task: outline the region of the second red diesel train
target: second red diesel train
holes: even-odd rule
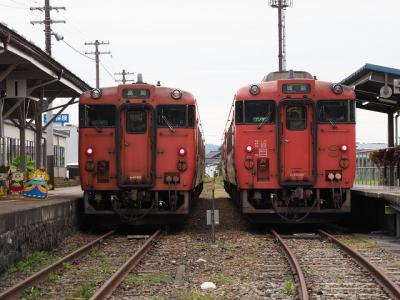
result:
[[[251,217],[254,222],[275,222],[280,220],[285,222],[326,221],[338,214],[350,212],[351,205],[350,192],[355,174],[355,93],[350,87],[317,80],[307,72],[291,72],[275,72],[265,76],[261,83],[243,87],[236,94],[225,132],[222,150],[223,170],[225,189],[236,202],[242,213]]]

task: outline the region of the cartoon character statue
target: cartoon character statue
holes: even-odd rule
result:
[[[48,190],[48,186],[47,182],[49,178],[48,174],[47,173],[44,169],[34,169],[36,170],[32,170],[29,174],[29,180],[26,184],[24,189],[23,196],[34,198],[47,198]]]
[[[13,195],[19,195],[24,189],[24,173],[19,171],[20,170],[16,169],[18,171],[14,172],[11,172],[11,176],[9,184],[9,189]]]
[[[4,196],[7,194],[8,186],[8,181],[9,175],[8,175],[6,166],[2,165],[4,166],[0,166],[0,196]]]

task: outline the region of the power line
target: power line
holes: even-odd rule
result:
[[[101,61],[100,63],[102,67],[114,81],[117,81],[115,77],[113,75],[105,66]]]
[[[14,9],[26,9],[22,7],[13,6],[4,4],[0,4],[0,6]]]
[[[19,5],[21,5],[25,7],[25,8],[30,7],[26,4],[15,0],[8,0]]]
[[[99,65],[100,62],[99,57],[102,54],[111,54],[111,52],[110,51],[102,52],[99,51],[99,46],[104,45],[108,45],[111,43],[107,42],[100,42],[97,40],[93,41],[95,42],[86,42],[83,44],[87,45],[91,45],[95,46],[95,51],[93,52],[85,52],[86,55],[93,55],[95,56],[96,68],[96,88],[99,88],[100,84]],[[110,74],[108,70],[102,65],[105,70]],[[114,81],[116,79],[111,75],[113,77]]]
[[[64,43],[74,51],[81,55],[82,56],[93,61],[95,61],[95,59],[86,55],[78,50],[70,44],[64,40],[62,40]]]

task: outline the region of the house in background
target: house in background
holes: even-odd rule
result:
[[[20,147],[19,130],[12,121],[4,120],[4,136],[1,140],[0,148],[1,164],[10,165],[15,157],[19,155]],[[55,129],[53,130],[54,158],[54,176],[64,178],[66,175],[66,166],[65,155],[67,151],[67,142],[69,138],[69,133]],[[35,160],[35,146],[37,142],[34,131],[28,128],[25,130],[26,140],[25,144],[26,148],[26,155]],[[46,161],[46,140],[44,137],[41,142],[42,148],[42,154],[43,156],[42,161]]]
[[[206,154],[205,161],[205,172],[208,176],[212,177],[217,170],[221,160],[221,152],[219,151],[210,151],[210,152]]]

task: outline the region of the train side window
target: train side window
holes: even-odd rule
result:
[[[147,129],[147,111],[143,110],[127,110],[126,113],[126,129],[127,133],[145,133]]]
[[[240,124],[243,123],[243,101],[236,101],[235,104],[235,122],[236,124]]]
[[[157,121],[158,127],[167,127],[171,126],[175,128],[178,127],[182,128],[183,127],[188,127],[193,128],[195,124],[195,109],[194,105],[159,105],[157,108]]]
[[[355,101],[347,100],[322,100],[318,102],[318,118],[320,123],[329,123],[333,124],[340,123],[355,123]]]
[[[258,100],[254,101],[244,101],[244,123],[249,124],[269,124],[274,123],[275,119],[275,104],[273,101],[265,100]]]
[[[286,128],[289,130],[302,130],[306,129],[307,125],[307,110],[305,106],[291,106],[286,108]]]
[[[79,127],[93,127],[97,128],[110,127],[114,127],[115,123],[116,107],[113,105],[88,105],[81,104],[79,107]]]
[[[193,128],[195,125],[196,114],[195,111],[195,106],[193,105],[188,105],[187,111],[188,117],[187,115],[188,123],[188,127],[189,127]]]

